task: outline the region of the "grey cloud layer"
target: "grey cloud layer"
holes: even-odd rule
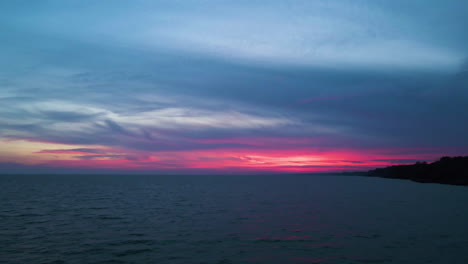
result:
[[[468,119],[468,74],[462,65],[468,54],[466,28],[468,20],[461,16],[467,9],[466,1],[390,1],[321,1],[275,2],[267,7],[255,2],[240,2],[236,4],[188,1],[138,1],[134,4],[117,0],[110,6],[104,2],[78,1],[44,1],[26,10],[20,2],[0,3],[3,16],[0,54],[4,59],[0,63],[0,137],[26,138],[76,144],[97,144],[151,151],[232,147],[247,147],[241,143],[199,143],[199,139],[245,137],[310,138],[314,143],[309,147],[358,147],[423,146],[468,146]]]
[[[61,37],[86,39],[89,43],[107,42],[117,46],[133,46],[150,51],[159,50],[198,54],[202,56],[221,58],[238,62],[315,66],[331,68],[342,68],[357,67],[366,69],[387,68],[446,70],[454,68],[462,56],[467,56],[465,31],[466,21],[463,16],[468,9],[465,1],[442,2],[438,1],[391,1],[349,1],[345,0],[331,1],[318,0],[314,1],[271,1],[267,6],[263,2],[195,1],[114,1],[111,7],[105,3],[76,2],[72,4],[59,1],[48,1],[18,15],[6,14],[7,20],[21,27],[32,27]],[[5,10],[13,9],[13,14],[19,10],[6,5]]]

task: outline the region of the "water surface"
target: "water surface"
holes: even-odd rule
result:
[[[286,175],[240,176],[61,175],[2,175],[0,179],[0,263],[412,263],[468,264],[468,187],[434,184],[424,184],[407,181],[365,177]]]

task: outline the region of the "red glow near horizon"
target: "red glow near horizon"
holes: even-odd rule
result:
[[[252,172],[279,172],[284,173],[350,171],[366,170],[374,168],[417,161],[433,161],[442,156],[438,153],[448,153],[447,149],[421,148],[392,148],[370,149],[329,149],[305,147],[299,146],[310,139],[294,138],[289,139],[261,138],[257,140],[251,138],[232,138],[230,139],[204,139],[198,141],[208,145],[223,143],[247,145],[250,147],[237,148],[233,147],[202,150],[160,151],[156,152],[100,146],[95,147],[71,145],[61,145],[60,149],[50,149],[50,143],[40,142],[41,150],[31,151],[29,155],[21,159],[26,164],[41,165],[54,168],[87,169],[106,169],[130,171],[211,171],[231,173]],[[256,147],[266,145],[273,148],[278,141],[285,145],[277,144],[278,149],[264,149]],[[258,145],[249,143],[256,140]],[[53,143],[55,147],[59,143]],[[247,141],[249,144],[242,144]]]
[[[222,170],[235,172],[244,171],[311,172],[366,170],[371,168],[392,165],[396,164],[393,160],[418,159],[415,157],[429,159],[438,157],[431,155],[371,155],[365,154],[355,151],[331,152],[319,153],[315,154],[310,152],[297,150],[266,151],[244,150],[236,150],[225,149],[221,150],[163,152],[156,153],[134,160],[122,158],[106,158],[105,154],[102,159],[97,158],[88,160],[74,159],[64,159],[47,162],[48,165],[55,167],[112,169],[133,170]]]

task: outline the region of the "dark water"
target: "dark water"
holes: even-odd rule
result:
[[[81,176],[74,175],[30,176],[0,176],[0,263],[396,263],[468,263],[468,187],[416,183],[408,181],[361,177],[335,176]]]

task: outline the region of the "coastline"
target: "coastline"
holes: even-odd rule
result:
[[[409,165],[398,165],[380,168],[364,172],[364,176],[398,179],[404,179],[422,183],[433,183],[468,186],[468,156],[460,156],[458,157],[443,157],[436,161],[431,163],[423,162],[419,162]]]

